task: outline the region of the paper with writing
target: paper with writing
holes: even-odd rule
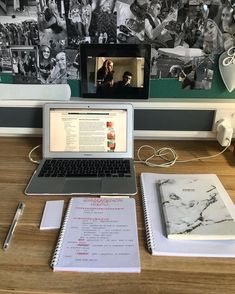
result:
[[[62,228],[63,237],[59,246],[58,254],[52,264],[54,271],[60,270],[69,271],[111,272],[140,272],[140,267],[138,241],[136,220],[135,203],[134,199],[128,198],[117,199],[115,198],[73,198],[68,209],[68,214],[63,230]]]

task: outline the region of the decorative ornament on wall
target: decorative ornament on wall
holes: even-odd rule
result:
[[[219,59],[219,68],[221,75],[223,81],[228,91],[231,92],[235,89],[235,46],[233,46],[225,52],[221,54],[220,58]]]

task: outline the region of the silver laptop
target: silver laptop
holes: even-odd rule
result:
[[[133,159],[133,108],[131,104],[94,102],[88,103],[52,103],[44,105],[43,114],[43,158],[31,178],[25,190],[25,195],[117,195],[133,195],[137,193],[136,180]]]

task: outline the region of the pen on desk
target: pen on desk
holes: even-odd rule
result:
[[[24,203],[20,202],[17,207],[16,212],[13,219],[7,235],[3,245],[3,249],[6,250],[9,248],[10,243],[13,236],[14,231],[19,219],[23,212],[25,205]]]

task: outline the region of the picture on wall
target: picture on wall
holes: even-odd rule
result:
[[[151,79],[176,79],[180,81],[183,89],[211,89],[217,56],[235,45],[235,0],[229,0],[12,0],[6,1],[0,0],[0,54],[1,61],[0,74],[6,73],[11,74],[13,83],[59,84],[80,78],[80,59],[79,48],[81,43],[102,44],[137,44],[146,43],[151,44],[152,49],[151,60]],[[16,60],[18,60],[18,71],[20,71],[20,63],[22,59],[29,63],[25,68],[29,68],[33,65],[34,69],[25,74],[26,78],[12,69],[16,67]]]
[[[37,72],[37,47],[29,46],[28,47],[24,46],[12,46],[10,50],[11,54],[12,71],[13,79],[14,83],[19,84],[33,84],[38,83]]]

